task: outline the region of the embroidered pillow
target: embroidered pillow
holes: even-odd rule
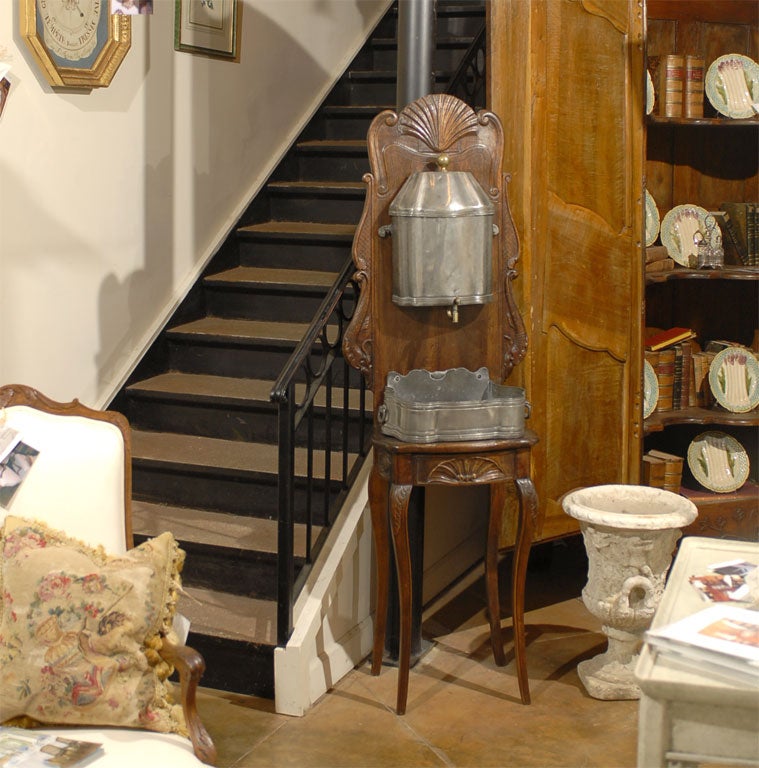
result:
[[[39,522],[8,516],[3,528],[0,591],[3,599],[0,620],[0,722],[27,717],[39,723],[52,724],[137,727],[164,732],[187,733],[180,705],[173,704],[165,680],[172,670],[158,656],[162,637],[169,633],[180,583],[179,574],[185,556],[170,533],[165,533],[119,556],[107,556],[102,548],[93,549]]]

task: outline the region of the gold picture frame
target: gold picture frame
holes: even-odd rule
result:
[[[67,0],[44,0],[44,14],[40,10],[41,0],[19,0],[19,14],[20,34],[50,85],[57,87],[93,88],[109,86],[131,45],[131,18],[126,15],[110,15],[110,0],[80,0],[72,11]]]
[[[175,50],[202,54],[234,60],[239,60],[239,52],[240,17],[242,6],[237,0],[175,0]]]

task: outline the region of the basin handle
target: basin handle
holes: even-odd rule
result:
[[[379,227],[378,234],[380,238],[384,238],[388,237],[392,235],[392,224],[387,224]]]
[[[383,403],[378,407],[377,414],[377,418],[380,425],[385,424],[388,418],[387,406]]]
[[[529,401],[525,401],[524,405],[525,409],[525,419],[529,419],[531,415],[532,409],[531,403]]]

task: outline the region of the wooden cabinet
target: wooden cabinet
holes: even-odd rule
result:
[[[759,119],[734,120],[719,116],[706,99],[704,119],[669,119],[650,115],[646,121],[645,185],[657,202],[662,215],[676,205],[695,204],[707,210],[719,210],[725,201],[757,202],[759,198]],[[645,276],[645,325],[655,327],[692,326],[701,345],[717,338],[751,346],[759,321],[759,268],[746,269],[729,265],[721,270],[676,269],[666,273]],[[692,439],[709,429],[733,435],[748,452],[751,470],[748,482],[736,493],[717,493],[706,491],[693,479],[686,462],[683,492],[699,506],[699,517],[687,532],[759,539],[759,490],[757,469],[759,438],[759,412],[731,413],[717,406],[706,408],[686,408],[655,413],[644,422],[644,449],[657,448],[684,456]],[[706,68],[722,54],[740,53],[756,61],[759,50],[759,4],[742,0],[724,0],[718,3],[647,0],[646,56],[693,53],[704,58]]]
[[[573,488],[600,483],[640,483],[642,454],[650,443],[668,447],[683,425],[642,419],[643,332],[646,325],[697,325],[698,331],[750,342],[757,315],[755,278],[738,280],[727,273],[687,279],[680,275],[647,284],[644,273],[644,191],[648,185],[663,215],[673,205],[690,201],[711,209],[725,200],[749,200],[757,189],[757,124],[725,125],[726,121],[650,123],[645,116],[646,57],[653,52],[702,52],[707,65],[721,53],[738,51],[757,58],[756,3],[751,0],[721,0],[717,3],[655,0],[501,0],[489,4],[489,107],[502,118],[505,136],[504,170],[512,175],[509,194],[520,242],[517,287],[522,315],[527,322],[528,352],[510,379],[525,386],[533,408],[529,425],[541,438],[533,453],[533,473],[541,508],[540,538],[549,539],[577,531],[576,523],[561,508],[561,496]],[[696,500],[704,518],[723,515],[727,499]],[[755,429],[751,416],[748,424],[727,424],[731,429]],[[750,536],[745,520],[734,531]]]

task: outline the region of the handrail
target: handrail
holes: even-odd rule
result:
[[[279,466],[278,471],[279,515],[278,524],[277,645],[284,646],[293,631],[293,608],[296,597],[320,549],[327,532],[369,450],[370,431],[367,426],[365,379],[348,365],[342,355],[342,339],[353,312],[357,291],[353,278],[355,269],[352,259],[348,258],[306,333],[290,357],[271,390],[270,400],[278,405]],[[306,524],[306,548],[303,566],[296,581],[295,568],[294,534],[296,513]],[[305,474],[299,475],[296,466],[296,445],[302,425],[307,435],[300,440],[305,457]],[[358,393],[358,403],[351,404],[351,382]],[[342,396],[333,397],[336,379]],[[320,526],[320,533],[314,537],[314,523]],[[324,391],[323,402],[317,402],[317,394]],[[298,400],[297,389],[304,390]]]
[[[485,107],[486,97],[486,23],[484,23],[463,56],[458,67],[451,77],[446,88],[446,93],[456,96],[476,110]]]

